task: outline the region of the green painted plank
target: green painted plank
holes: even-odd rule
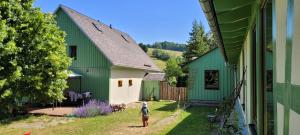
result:
[[[189,73],[189,82],[193,82],[188,84],[188,100],[204,100],[221,101],[231,93],[234,88],[234,85],[233,70],[232,66],[226,65],[224,60],[221,54],[219,49],[216,49],[201,57],[188,65]],[[220,89],[218,90],[209,90],[205,89],[204,82],[204,74],[205,70],[219,70],[219,85]]]
[[[153,96],[157,99],[159,99],[160,95],[159,96],[160,88],[160,81],[154,81],[144,80],[143,83],[143,99],[148,99],[149,97],[153,97]]]
[[[103,100],[107,101],[109,96],[109,88],[110,68],[111,64],[92,42],[92,41],[88,39],[86,35],[81,31],[68,15],[64,13],[60,8],[56,13],[56,17],[57,23],[60,28],[61,29],[66,32],[66,42],[68,46],[73,45],[77,46],[77,59],[72,62],[70,69],[77,73],[82,75],[82,91],[90,91],[93,93],[93,97],[99,100]],[[68,84],[70,84],[70,89],[74,89],[79,90],[78,85],[76,81],[72,81]],[[69,52],[68,48],[67,46],[67,52]]]

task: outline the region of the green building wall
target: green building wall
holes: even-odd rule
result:
[[[92,92],[94,98],[101,100],[108,100],[109,94],[109,86],[110,70],[111,64],[86,35],[77,26],[67,14],[60,9],[56,13],[56,18],[58,25],[62,30],[66,32],[66,42],[68,46],[74,45],[77,46],[77,60],[74,59],[71,66],[70,65],[70,70],[74,71],[74,72],[82,75],[82,92],[87,91]],[[78,91],[79,80],[73,79],[68,81],[70,88],[68,89]],[[67,52],[69,52],[69,47],[67,47]]]
[[[218,48],[213,50],[207,54],[199,58],[187,65],[189,71],[188,86],[188,100],[191,101],[197,100],[200,101],[222,101],[224,97],[226,97],[230,95],[234,88],[234,71],[231,65],[225,65],[225,61]],[[205,89],[205,76],[204,78],[205,70],[218,70],[219,72],[219,89],[217,90],[211,90]]]
[[[275,133],[278,135],[294,135],[299,134],[300,130],[299,126],[300,120],[300,76],[300,48],[299,44],[300,40],[300,0],[288,0],[284,1],[278,0],[273,0],[273,15],[274,19],[273,24],[273,33],[274,59],[273,63],[274,67],[274,84],[274,97],[275,105],[274,103],[275,123]]]
[[[143,83],[143,92],[142,96],[143,95],[142,99],[148,99],[149,97],[153,97],[153,96],[157,99],[159,99],[160,85],[160,81],[150,80],[144,80]]]

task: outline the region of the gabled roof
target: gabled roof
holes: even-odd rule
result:
[[[80,13],[72,9],[62,5],[60,5],[56,12],[60,9],[66,13],[72,20],[81,30],[96,46],[111,63],[115,66],[127,67],[132,68],[143,69],[153,71],[160,71],[149,56],[145,53],[129,35],[116,29],[106,25],[98,21]]]
[[[186,63],[184,63],[184,67],[185,67],[191,63],[194,63],[192,62],[196,61],[206,55],[219,48],[217,47],[214,48],[208,51],[202,55],[193,60]]]
[[[165,73],[150,73],[146,75],[143,80],[149,80],[164,81],[165,79]]]

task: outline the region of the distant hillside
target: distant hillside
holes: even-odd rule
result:
[[[149,44],[139,43],[140,46],[146,46],[148,48],[158,48],[162,49],[167,50],[179,51],[182,52],[186,50],[186,44],[172,42],[164,41],[162,42],[156,42],[152,44]]]
[[[154,49],[152,48],[148,48],[147,54],[151,57],[154,62],[161,70],[165,69],[166,65],[166,61],[161,60],[154,57],[153,57],[152,53]],[[182,56],[183,52],[175,51],[161,49],[166,52],[171,56],[169,57],[175,57]]]

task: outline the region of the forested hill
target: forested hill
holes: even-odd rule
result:
[[[186,50],[186,44],[177,43],[173,42],[164,41],[162,42],[156,42],[152,44],[146,44],[140,43],[140,45],[143,45],[148,47],[149,48],[156,48],[168,50],[178,51],[182,52]]]

